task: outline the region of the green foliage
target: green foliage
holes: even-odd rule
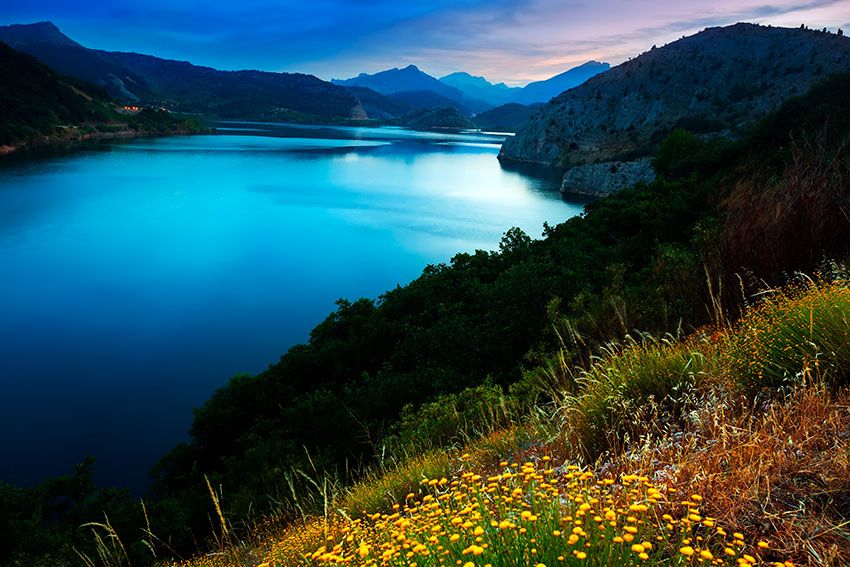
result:
[[[21,141],[27,141],[51,135],[62,126],[84,122],[105,120],[110,114],[102,99],[98,100],[96,92],[86,93],[80,89],[81,85],[64,81],[49,69],[30,57],[19,53],[0,42],[0,145]]]
[[[745,313],[730,340],[725,352],[739,384],[749,393],[764,392],[770,394],[809,382],[825,380],[838,385],[850,385],[850,291],[845,280],[832,284],[807,283],[796,288],[786,289],[765,296]]]
[[[78,565],[80,561],[79,553],[93,557],[97,556],[96,546],[89,536],[88,529],[80,529],[84,523],[104,519],[105,512],[110,519],[114,532],[126,540],[125,557],[135,563],[144,564],[152,559],[151,551],[141,542],[141,528],[145,523],[140,503],[124,490],[95,488],[93,481],[93,459],[89,459],[75,467],[73,474],[50,479],[33,488],[17,488],[0,482],[0,565],[37,565],[47,567],[54,567]]]
[[[662,143],[658,152],[652,162],[656,173],[669,179],[675,179],[684,178],[694,174],[705,174],[713,170],[727,166],[731,162],[732,144],[718,141],[707,141],[699,138],[689,131],[681,129],[677,129],[670,133]]]
[[[33,143],[70,140],[87,134],[129,131],[160,133],[201,131],[201,125],[194,119],[176,118],[168,112],[146,109],[135,115],[122,115],[117,113],[105,93],[99,88],[75,79],[60,76],[34,59],[0,43],[0,145]]]
[[[485,383],[478,386],[469,387],[458,393],[441,395],[432,401],[417,407],[411,404],[404,407],[399,418],[396,435],[389,437],[386,443],[391,447],[397,447],[411,453],[418,453],[428,449],[434,449],[461,444],[506,427],[510,424],[513,418],[517,418],[524,414],[515,399],[505,395],[501,387],[490,383]]]
[[[661,412],[677,418],[695,405],[690,392],[699,386],[707,372],[717,368],[715,358],[704,355],[708,345],[698,345],[694,348],[682,347],[672,336],[659,340],[644,334],[637,338],[627,337],[626,349],[613,345],[603,348],[587,370],[580,370],[577,375],[561,377],[568,393],[561,403],[561,411],[568,416],[575,446],[584,450],[591,460],[629,434],[640,434],[636,427],[658,419]],[[654,414],[654,419],[642,419]]]

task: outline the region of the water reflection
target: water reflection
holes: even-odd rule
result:
[[[186,433],[192,410],[235,373],[260,371],[294,343],[304,341],[310,329],[330,311],[337,297],[372,297],[418,276],[426,264],[449,260],[455,252],[497,248],[501,233],[515,225],[538,237],[544,221],[554,224],[580,213],[581,205],[562,200],[556,180],[501,168],[496,158],[500,136],[480,133],[413,132],[396,128],[347,128],[231,123],[218,135],[113,141],[39,152],[0,161],[0,355],[0,452],[0,478],[25,483],[64,471],[88,454],[96,455],[98,481],[144,488],[147,468]]]

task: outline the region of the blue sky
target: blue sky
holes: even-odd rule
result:
[[[309,72],[327,80],[414,63],[435,76],[461,70],[518,85],[545,78],[593,58],[616,64],[647,49],[696,32],[705,27],[745,21],[795,27],[804,22],[813,28],[850,28],[850,0],[782,0],[768,3],[764,0],[453,0],[322,0],[302,1],[236,0],[155,0],[130,2],[125,0],[3,0],[0,6],[0,23],[26,23],[50,19],[72,38],[89,47],[140,52],[226,69],[256,68],[265,70]]]

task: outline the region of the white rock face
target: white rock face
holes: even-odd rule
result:
[[[601,197],[641,182],[648,183],[654,180],[655,176],[650,157],[629,162],[608,162],[575,166],[568,170],[563,177],[561,192],[570,194]]]

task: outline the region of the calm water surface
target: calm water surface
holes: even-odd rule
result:
[[[360,129],[231,123],[222,125],[220,135],[147,139],[101,144],[59,156],[0,160],[0,479],[28,484],[49,475],[66,473],[87,454],[95,455],[98,482],[144,489],[148,469],[169,448],[185,438],[192,410],[235,373],[261,371],[294,343],[306,341],[309,330],[331,310],[337,297],[370,297],[417,277],[426,264],[446,261],[457,252],[497,248],[501,233],[515,225],[538,237],[544,220],[554,224],[579,213],[582,205],[563,201],[554,183],[503,170],[495,158],[501,138],[495,135],[418,133],[394,128]]]

